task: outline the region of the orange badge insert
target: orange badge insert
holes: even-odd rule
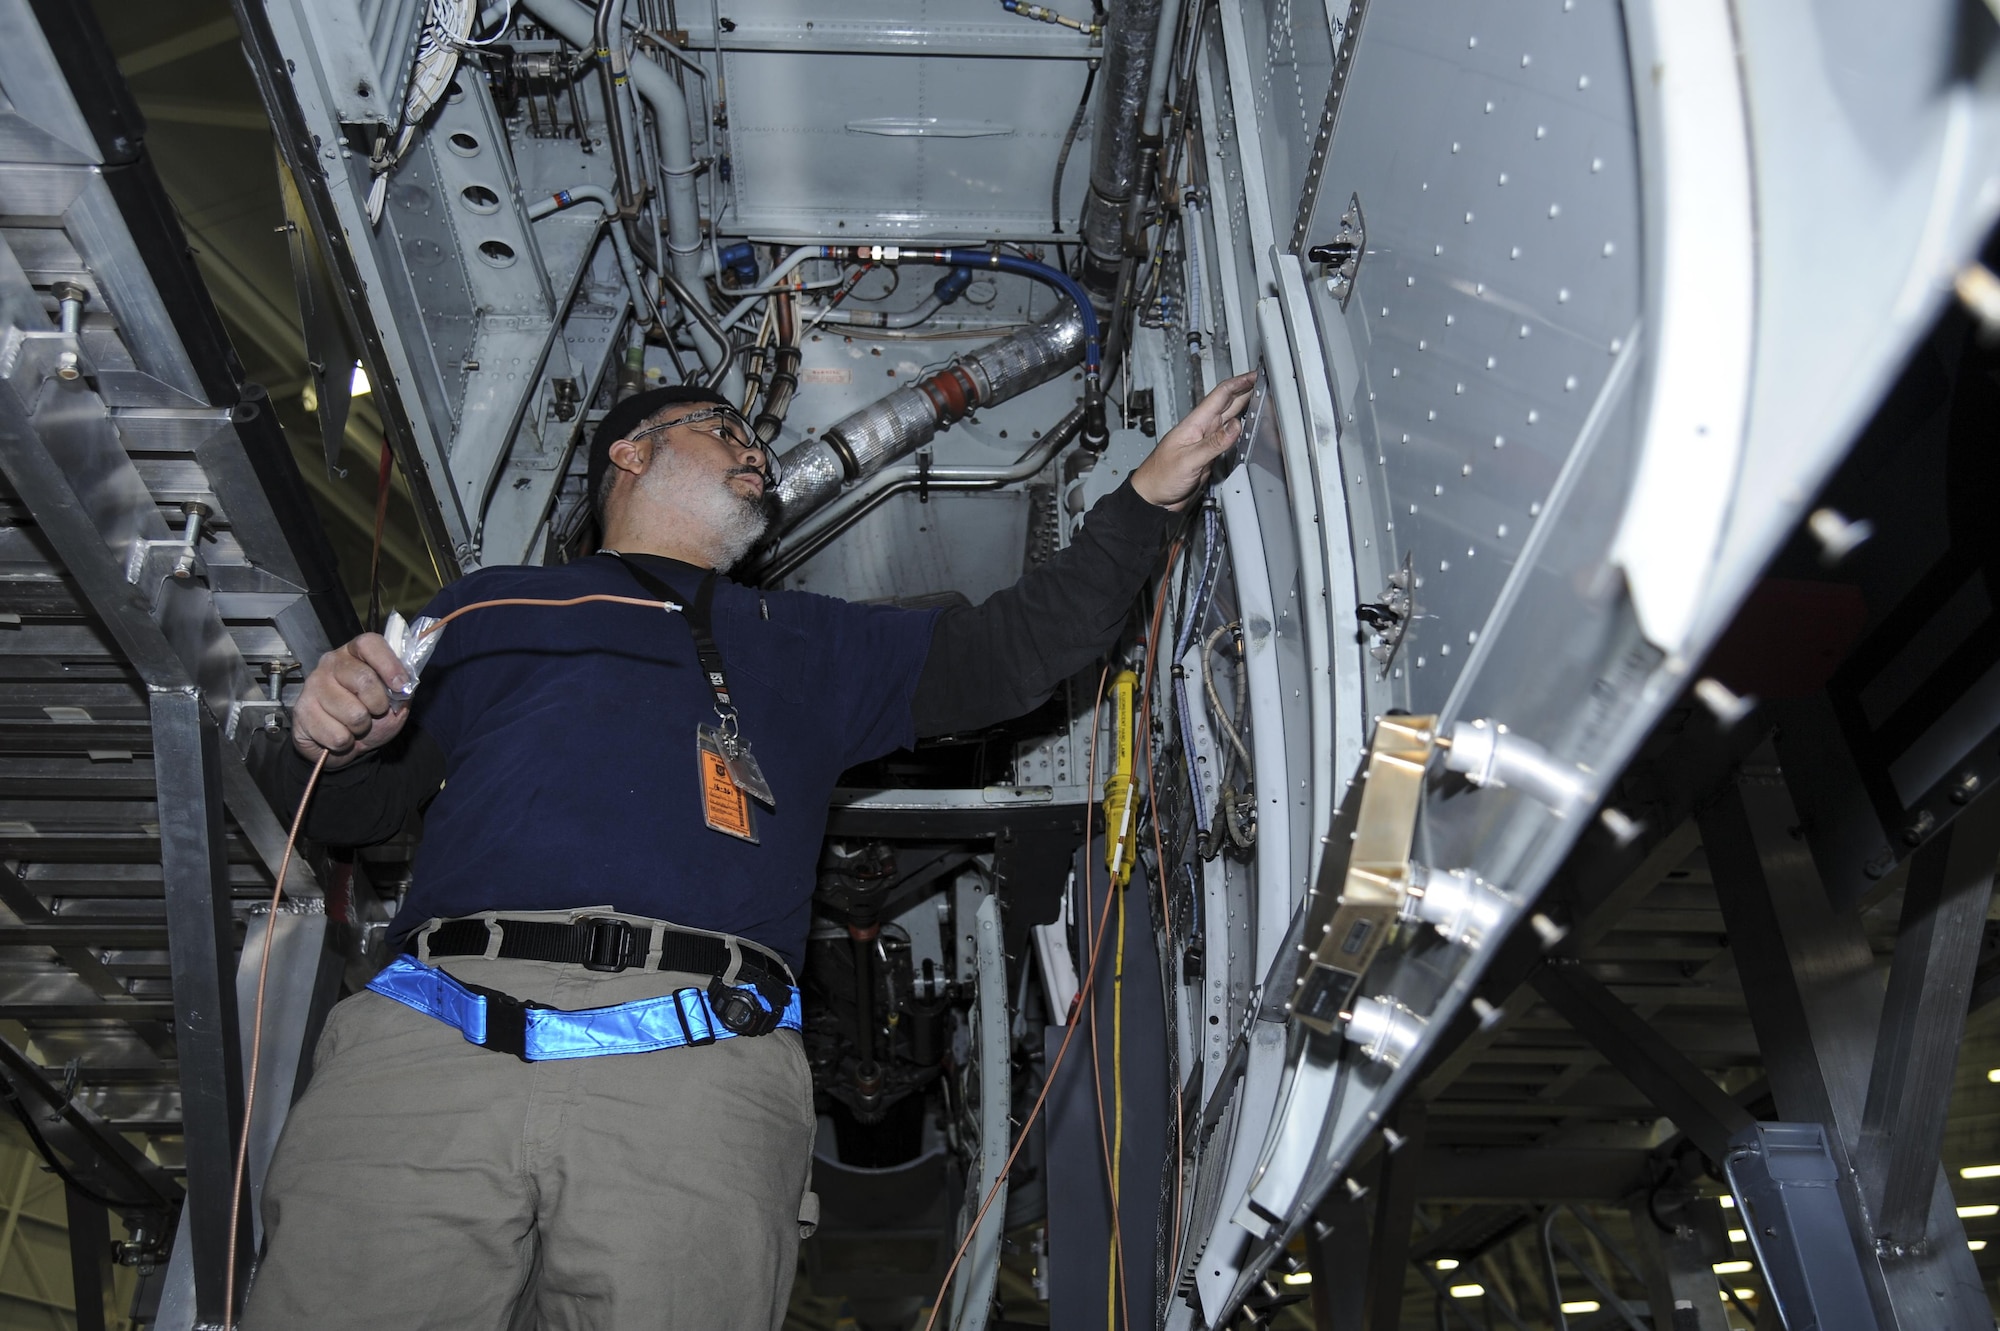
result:
[[[711,828],[753,843],[757,841],[748,798],[734,783],[724,757],[704,741],[698,748],[705,822]]]

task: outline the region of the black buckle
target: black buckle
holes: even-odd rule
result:
[[[461,982],[466,989],[485,1000],[486,1037],[481,1046],[491,1051],[511,1054],[525,1062],[529,1062],[526,1049],[526,1017],[529,1010],[547,1006],[477,985]]]
[[[593,918],[583,922],[589,929],[582,965],[588,970],[598,972],[620,972],[629,966],[635,931],[629,923],[620,920],[601,918]]]
[[[712,1031],[704,1038],[696,1038],[688,1021],[682,995],[696,995],[695,1000],[698,1004],[700,991],[692,989],[681,989],[672,994],[673,1008],[680,1025],[685,1045],[692,1047],[702,1047],[716,1042],[716,1037]]]

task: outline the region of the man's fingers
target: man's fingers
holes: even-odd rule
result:
[[[393,688],[403,688],[408,672],[380,634],[369,633],[361,635],[350,641],[342,650],[345,654],[367,665],[381,681]]]
[[[298,739],[309,742],[314,750],[322,749],[336,754],[345,752],[354,746],[357,736],[351,726],[332,714],[320,700],[302,699],[294,711],[294,734]],[[368,727],[364,726],[361,733],[365,734]],[[307,746],[301,743],[302,752]]]

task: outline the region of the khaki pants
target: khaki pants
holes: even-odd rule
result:
[[[267,1246],[241,1323],[247,1331],[376,1331],[411,1328],[475,1331],[765,1331],[781,1326],[795,1268],[814,1130],[810,1073],[796,1032],[722,1040],[708,1046],[530,1064],[468,1044],[455,1028],[369,991],[337,1005],[316,1051],[313,1080],[286,1123],[263,1194]],[[457,957],[440,963],[460,980],[564,1009],[608,1006],[706,983],[706,978],[669,972],[592,973],[578,965]]]

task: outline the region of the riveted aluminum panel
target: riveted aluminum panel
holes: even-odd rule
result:
[[[1381,601],[1389,575],[1410,558],[1417,612],[1386,680],[1369,671],[1369,710],[1440,711],[1497,602],[1623,343],[1640,316],[1640,167],[1621,16],[1612,3],[1524,4],[1500,11],[1455,0],[1427,0],[1370,9],[1307,235],[1308,246],[1331,238],[1352,198],[1360,198],[1368,244],[1345,312],[1318,264],[1306,268],[1336,385],[1342,482],[1369,510],[1368,546],[1357,552],[1361,598]]]

